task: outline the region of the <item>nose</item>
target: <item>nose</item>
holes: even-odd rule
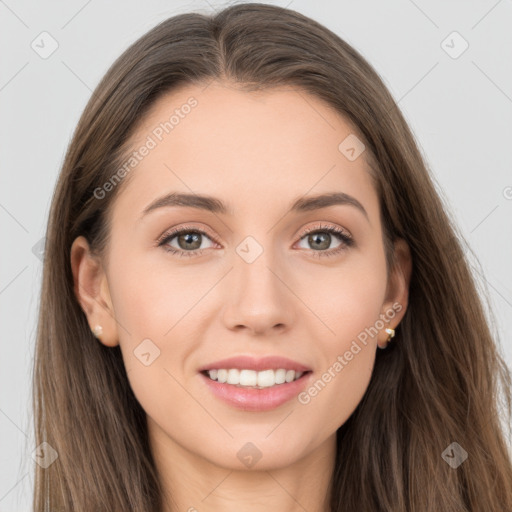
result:
[[[266,255],[268,251],[264,251],[256,260],[250,263],[236,256],[234,260],[234,267],[230,273],[226,284],[227,298],[223,312],[223,320],[226,327],[231,330],[245,330],[252,335],[264,336],[288,330],[295,322],[297,300],[290,289],[289,278],[284,270]]]

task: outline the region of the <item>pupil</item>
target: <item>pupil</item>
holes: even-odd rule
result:
[[[310,243],[314,244],[313,245],[317,243],[318,238],[320,238],[324,237],[323,245],[322,246],[322,241],[320,241],[320,247],[316,247],[322,249],[327,249],[329,246],[330,239],[330,235],[326,233],[317,233],[315,234],[310,236],[309,239]]]
[[[183,235],[179,236],[179,243],[180,247],[189,249],[192,248],[192,249],[196,249],[200,246],[200,242],[198,243],[200,237],[200,233],[188,233]],[[182,247],[181,241],[184,240],[185,244],[196,243],[196,246],[192,247],[189,246],[191,245],[185,245],[185,247]]]

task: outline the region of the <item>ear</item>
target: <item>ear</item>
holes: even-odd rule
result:
[[[97,325],[102,326],[102,332],[97,336],[101,343],[107,346],[112,347],[119,344],[116,322],[107,279],[99,258],[91,253],[87,239],[80,235],[74,240],[70,252],[71,265],[73,276],[75,294],[88,320],[92,332]]]
[[[388,336],[384,329],[389,327],[394,329],[398,326],[406,312],[408,304],[409,288],[412,269],[412,260],[408,244],[402,239],[398,239],[394,245],[394,257],[395,263],[390,273],[386,294],[386,298],[382,308],[381,317],[387,325],[379,332],[378,341],[379,348],[386,348]]]

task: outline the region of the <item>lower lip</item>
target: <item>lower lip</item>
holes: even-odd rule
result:
[[[287,402],[299,394],[306,384],[312,372],[306,372],[298,379],[289,383],[285,383],[261,389],[256,389],[239,387],[225,383],[220,383],[211,379],[207,376],[201,373],[199,374],[206,382],[213,394],[225,402],[231,405],[246,411],[265,411],[274,409]]]

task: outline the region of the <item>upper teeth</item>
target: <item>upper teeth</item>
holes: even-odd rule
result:
[[[212,380],[216,380],[220,383],[226,383],[234,385],[258,387],[270,387],[276,384],[288,383],[301,377],[303,373],[295,370],[278,369],[276,370],[270,369],[258,372],[253,370],[243,369],[213,369],[208,371],[209,376]]]

